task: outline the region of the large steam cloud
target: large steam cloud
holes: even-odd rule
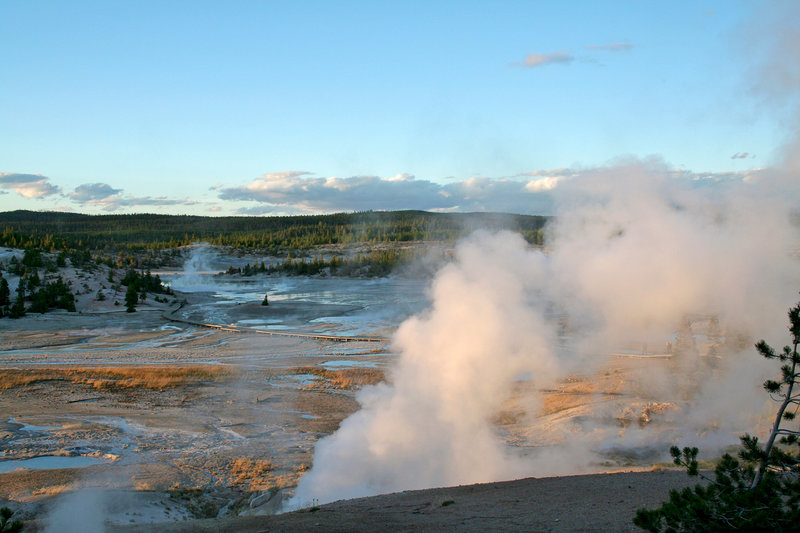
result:
[[[508,233],[494,236],[482,232],[460,246],[459,261],[440,272],[433,287],[434,306],[427,314],[407,320],[395,335],[395,346],[404,353],[392,375],[393,385],[381,385],[364,391],[359,397],[363,409],[344,421],[337,434],[317,444],[314,469],[304,477],[296,495],[299,500],[357,497],[380,492],[513,476],[521,466],[506,453],[486,420],[498,410],[507,395],[507,387],[519,372],[532,368],[549,377],[557,375],[558,362],[551,354],[549,332],[538,318],[544,301],[536,298],[528,273],[542,273],[546,266],[541,257],[527,252],[517,236]]]
[[[755,183],[736,182],[714,195],[693,183],[670,177],[658,162],[633,161],[573,180],[564,189],[559,216],[550,231],[547,252],[529,248],[517,235],[479,232],[458,245],[455,261],[438,273],[432,285],[432,309],[403,323],[393,341],[400,355],[390,383],[363,390],[358,397],[363,409],[344,421],[338,432],[318,442],[312,470],[302,478],[291,506],[400,490],[589,470],[597,448],[624,441],[678,442],[682,439],[728,444],[757,420],[765,405],[760,383],[769,370],[752,350],[752,339],[762,337],[781,346],[785,341],[785,310],[796,301],[800,267],[794,254],[799,236],[790,211],[797,201],[796,190],[766,173]],[[672,368],[668,375],[647,375],[651,389],[675,398],[689,390],[694,400],[676,415],[682,432],[665,436],[587,428],[565,440],[567,445],[525,455],[505,444],[491,422],[520,379],[532,379],[536,389],[550,388],[569,374],[594,372],[608,362],[610,353],[631,342],[670,343],[687,316],[716,316],[728,337],[749,340],[726,348],[719,369],[699,380],[697,361]],[[536,394],[525,404],[530,415],[536,415]],[[571,333],[562,335],[565,316]]]

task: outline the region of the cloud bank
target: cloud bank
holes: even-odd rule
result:
[[[438,185],[426,180],[416,180],[413,176],[402,174],[387,178],[382,178],[375,176],[359,176],[344,178],[331,177],[325,178],[310,177],[307,172],[295,171],[286,171],[266,174],[244,186],[220,189],[219,197],[224,200],[240,200],[255,201],[281,207],[289,206],[309,211],[361,210],[412,209],[432,209],[453,207],[453,203],[442,197],[437,197],[440,190]]]
[[[241,214],[267,214],[292,210],[303,212],[324,212],[419,209],[437,211],[485,212],[489,211],[525,214],[553,214],[555,200],[565,184],[582,176],[594,175],[603,169],[576,169],[559,168],[535,170],[514,176],[501,178],[476,177],[442,184],[403,173],[385,179],[377,176],[333,177],[316,177],[305,171],[286,171],[269,173],[246,184],[235,187],[221,187],[216,189],[221,200],[252,202],[257,205],[239,208]],[[697,173],[671,169],[663,161],[653,160],[651,171],[670,179],[687,181],[697,188],[724,188],[733,183],[753,180],[759,170],[722,173]]]
[[[577,169],[563,168],[534,170],[506,177],[474,177],[441,183],[404,173],[388,177],[370,175],[345,177],[317,176],[307,171],[291,170],[269,173],[237,186],[214,185],[211,189],[221,201],[230,202],[229,208],[242,215],[274,215],[381,210],[423,210],[443,212],[500,212],[547,215],[555,214],[555,200],[570,190],[569,183],[584,176],[590,176],[611,167]],[[0,178],[0,194],[14,193],[27,199],[61,198],[78,207],[91,207],[110,212],[149,206],[161,207],[199,205],[199,201],[186,198],[136,196],[105,182],[83,183],[66,194],[47,177],[33,174],[1,173]],[[651,171],[670,179],[689,182],[694,188],[722,191],[738,182],[756,182],[765,169],[752,169],[739,172],[706,173],[671,169],[664,161],[654,158],[650,161]]]
[[[34,174],[0,172],[0,194],[6,194],[10,191],[24,198],[31,199],[44,199],[50,197],[59,197],[70,201],[79,206],[89,206],[98,207],[106,211],[115,211],[129,207],[148,206],[194,205],[199,202],[188,199],[174,199],[162,197],[123,195],[123,189],[115,188],[108,184],[100,182],[78,185],[71,193],[63,194],[61,187],[52,184],[50,177]],[[71,207],[60,206],[51,208],[62,211],[70,211]]]

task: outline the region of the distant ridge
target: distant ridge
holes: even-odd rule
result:
[[[521,233],[529,242],[541,243],[541,231],[549,217],[498,213],[436,213],[416,210],[339,213],[319,215],[265,216],[230,216],[218,217],[189,215],[127,214],[94,215],[59,212],[16,211],[0,212],[0,245],[21,247],[110,249],[117,248],[161,248],[185,245],[200,241],[247,248],[276,249],[308,248],[316,245],[421,241],[450,241],[476,229],[509,230]]]

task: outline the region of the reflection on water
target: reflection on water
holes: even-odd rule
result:
[[[69,468],[79,468],[106,462],[99,458],[83,456],[40,456],[27,459],[0,461],[0,473],[4,473],[19,469],[43,470]]]
[[[368,361],[356,360],[334,360],[321,363],[318,366],[331,370],[332,369],[354,368],[358,367],[365,368],[373,368],[378,367],[376,363]]]

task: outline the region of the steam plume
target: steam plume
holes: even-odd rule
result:
[[[749,172],[743,179],[686,181],[659,160],[621,162],[613,167],[584,172],[580,177],[561,180],[554,190],[558,200],[557,223],[550,228],[547,254],[527,248],[521,240],[508,234],[477,233],[458,246],[456,261],[441,271],[433,283],[433,305],[429,312],[411,319],[401,326],[394,341],[401,354],[390,384],[364,390],[358,397],[363,409],[344,421],[338,432],[318,442],[313,469],[302,478],[291,505],[407,489],[589,469],[593,450],[606,446],[687,441],[696,444],[735,444],[738,432],[751,431],[768,403],[759,385],[772,369],[752,350],[752,341],[762,337],[777,347],[786,343],[786,309],[796,303],[800,272],[798,237],[800,115],[798,98],[800,44],[795,26],[800,3],[772,2],[763,7],[765,27],[748,25],[745,41],[758,53],[757,88],[792,131],[777,168]],[[693,400],[676,414],[675,426],[684,432],[665,436],[646,430],[619,434],[591,426],[569,436],[564,445],[521,456],[505,446],[489,422],[520,376],[529,376],[540,390],[571,373],[589,373],[606,363],[610,352],[629,342],[677,342],[675,332],[692,316],[716,317],[726,338],[717,370],[698,379],[698,359],[642,378],[651,389],[673,399],[690,392]],[[559,338],[556,316],[569,318],[570,336]],[[535,397],[527,408],[535,410]]]
[[[211,264],[215,258],[216,253],[211,245],[205,242],[201,242],[193,245],[189,258],[185,262],[183,267],[184,273],[173,281],[173,287],[182,290],[195,290],[202,289],[207,283],[202,274],[212,271]]]
[[[490,421],[508,397],[515,380],[531,378],[538,389],[552,386],[568,374],[593,372],[607,362],[609,353],[630,341],[669,342],[688,315],[716,316],[730,337],[761,337],[784,343],[785,311],[797,298],[798,262],[791,254],[797,245],[797,229],[789,220],[798,195],[781,195],[781,182],[765,173],[754,184],[737,180],[707,188],[675,178],[660,161],[634,161],[584,174],[562,188],[561,211],[550,233],[548,253],[530,248],[515,234],[478,232],[457,246],[455,261],[440,271],[432,284],[432,309],[401,324],[393,342],[401,355],[388,384],[365,389],[357,397],[363,408],[343,422],[338,432],[318,442],[312,470],[301,479],[291,506],[400,490],[587,470],[595,447],[613,444],[615,432],[593,431],[568,438],[569,450],[552,449],[524,456],[504,444]],[[735,433],[761,413],[764,403],[759,384],[766,371],[748,342],[726,351],[720,370],[705,382],[694,378],[695,367],[676,368],[677,376],[650,376],[660,387],[677,396],[681,382],[696,387],[693,408],[681,414],[687,432],[722,424],[709,439],[735,443]],[[560,319],[569,319],[571,335],[559,337]],[[737,417],[720,418],[728,408],[736,408]],[[623,437],[647,440],[647,434]]]

